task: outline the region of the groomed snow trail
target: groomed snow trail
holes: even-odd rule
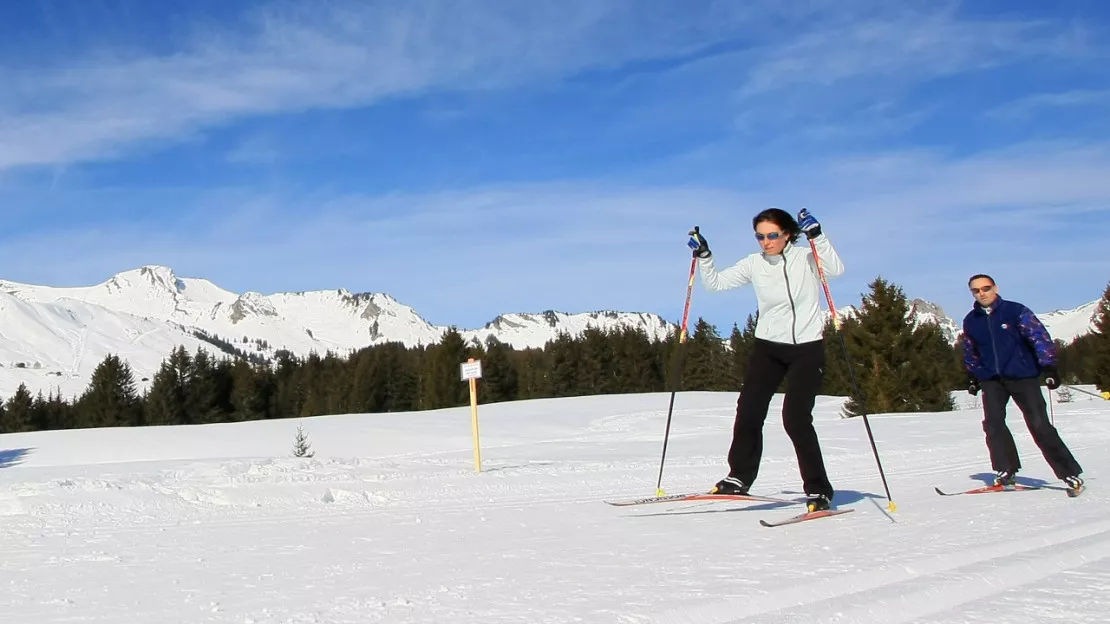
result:
[[[570,622],[665,623],[804,622],[962,623],[1103,622],[1110,603],[1110,505],[1098,478],[1110,467],[1110,403],[1083,400],[1055,406],[1056,425],[1085,468],[1090,490],[1075,500],[1056,490],[944,498],[932,486],[955,490],[977,485],[990,476],[978,411],[874,417],[871,422],[898,510],[890,514],[862,422],[837,418],[838,399],[820,398],[818,426],[840,506],[856,508],[853,514],[789,527],[763,528],[757,520],[794,514],[800,508],[765,504],[674,504],[615,509],[602,500],[654,494],[668,394],[551,399],[480,407],[484,472],[473,472],[468,409],[394,415],[351,415],[209,426],[46,432],[0,436],[0,611],[11,622],[270,624],[393,622]],[[735,400],[733,393],[679,394],[664,477],[666,491],[704,490],[723,474]],[[757,493],[794,498],[800,496],[794,453],[777,417],[781,397],[772,406]],[[1059,487],[1012,407],[1010,420],[1025,463],[1022,478]],[[303,425],[316,457],[289,457],[297,425]]]

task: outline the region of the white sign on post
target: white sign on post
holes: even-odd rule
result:
[[[465,381],[471,379],[477,379],[482,377],[481,360],[470,362],[460,364],[460,372],[461,380]]]

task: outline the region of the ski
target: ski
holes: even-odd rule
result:
[[[1082,485],[1078,489],[1068,488],[1066,490],[1068,497],[1074,498],[1079,496],[1081,494],[1086,491],[1086,485]]]
[[[790,517],[775,521],[760,520],[760,524],[765,527],[777,527],[794,524],[806,521],[835,516],[847,513],[854,511],[854,509],[831,509],[812,512],[806,512]]]
[[[796,501],[778,498],[753,495],[719,494],[705,493],[684,493],[614,501],[603,501],[611,506],[632,506],[648,504],[682,502],[723,501],[780,503],[785,504],[798,504]]]
[[[1017,484],[1013,486],[1001,486],[997,485],[985,486],[962,491],[950,492],[946,492],[937,487],[934,488],[937,494],[944,496],[951,496],[969,494],[974,494],[998,492],[1012,492],[1038,490],[1043,489],[1041,486],[1033,486]]]

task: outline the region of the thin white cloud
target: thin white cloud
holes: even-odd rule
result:
[[[860,19],[857,15],[825,24],[786,43],[769,48],[766,55],[753,67],[739,92],[741,96],[750,97],[800,86],[820,88],[864,78],[871,80],[882,79],[882,85],[904,85],[935,77],[985,69],[1020,60],[1043,56],[1072,57],[1079,51],[1077,45],[1067,32],[1061,32],[1057,25],[1033,21],[971,20],[961,19],[951,10],[917,10],[900,8],[880,12],[877,16]]]
[[[907,5],[851,3],[837,9],[790,22],[791,28],[769,28],[763,34],[745,33],[744,43],[679,64],[662,73],[629,76],[615,87],[652,96],[631,101],[619,124],[640,129],[672,126],[701,129],[708,123],[717,123],[724,142],[730,141],[729,131],[735,131],[749,146],[848,145],[902,135],[959,102],[960,93],[945,92],[922,97],[921,88],[932,81],[1018,66],[1027,62],[1054,62],[1058,67],[1079,66],[1105,53],[1105,45],[1085,41],[1067,22],[995,17],[971,18],[942,3]]]
[[[324,108],[367,106],[386,98],[415,94],[430,89],[483,89],[564,76],[584,69],[614,67],[632,61],[686,53],[727,37],[740,24],[760,14],[721,3],[693,14],[680,5],[645,6],[630,0],[547,0],[524,3],[418,0],[406,3],[345,3],[308,7],[297,4],[273,4],[248,15],[247,27],[198,33],[187,47],[165,56],[114,52],[110,46],[66,67],[0,67],[7,96],[0,100],[0,168],[52,164],[115,156],[143,141],[171,139],[243,117]]]
[[[1049,93],[1041,93],[1022,97],[991,110],[989,114],[994,117],[1009,120],[1026,119],[1044,109],[1094,107],[1110,107],[1110,89],[1076,89],[1068,91]]]

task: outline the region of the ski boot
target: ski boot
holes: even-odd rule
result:
[[[1072,497],[1078,496],[1084,490],[1084,481],[1078,476],[1070,476],[1063,479],[1067,487],[1067,494]]]
[[[807,512],[812,513],[818,511],[830,510],[831,502],[830,498],[822,494],[807,495]]]
[[[995,487],[1002,487],[1006,489],[1013,489],[1016,485],[1016,477],[1015,473],[1008,471],[1000,471],[1002,470],[996,472],[996,477],[994,483]]]
[[[748,495],[750,487],[746,485],[737,478],[729,476],[723,479],[713,486],[709,493],[711,494],[734,495]]]

